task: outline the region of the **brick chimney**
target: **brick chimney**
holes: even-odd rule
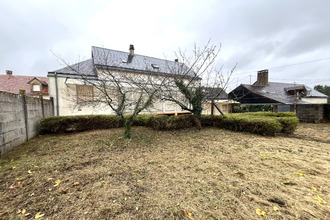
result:
[[[252,85],[257,86],[267,86],[269,85],[268,80],[268,69],[266,69],[264,70],[258,71],[257,74],[258,72],[257,81]]]
[[[12,75],[12,71],[10,70],[6,70],[6,75],[11,76]]]
[[[134,45],[131,44],[129,48],[130,54],[130,56],[134,56]]]

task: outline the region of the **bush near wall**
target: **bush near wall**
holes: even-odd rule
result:
[[[44,118],[40,121],[39,132],[41,134],[61,133],[76,132],[84,131],[88,130],[105,129],[123,127],[123,122],[118,116],[112,115],[83,115],[81,116],[56,116]],[[134,126],[146,126],[149,118],[154,115],[148,114],[141,114],[136,117],[133,123]],[[124,117],[128,117],[131,115],[127,115]]]
[[[118,116],[110,115],[90,115],[86,116],[59,116],[49,117],[45,118],[40,121],[40,125],[39,134],[61,133],[74,132],[79,132],[88,130],[103,129],[115,128],[123,126],[123,122]]]
[[[280,133],[284,133],[289,134],[293,133],[298,124],[298,118],[294,115],[296,114],[288,113],[257,112],[255,113],[248,113],[226,114],[227,117],[206,115],[202,115],[201,121],[203,126],[208,126],[227,129],[235,131],[240,131],[254,133],[264,135],[268,135],[273,136]],[[40,125],[40,134],[76,132],[98,129],[105,129],[123,127],[123,121],[118,116],[108,115],[90,115],[88,116],[68,116],[50,117],[42,119]],[[144,114],[142,115],[138,115],[135,119],[133,125],[138,126],[147,126],[152,128],[155,130],[169,130],[189,128],[196,126],[195,120],[193,115],[184,115],[174,116],[158,115]]]

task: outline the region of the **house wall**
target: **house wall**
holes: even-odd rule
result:
[[[328,103],[328,99],[326,98],[301,98],[302,101],[305,101],[309,103],[316,104],[326,104]]]
[[[330,104],[304,104],[300,105],[297,105],[296,110],[297,117],[298,117],[300,121],[305,122],[319,122],[323,120],[329,120],[330,118]]]
[[[37,134],[38,130],[38,123],[41,118],[45,116],[53,116],[53,105],[52,101],[48,100],[42,100],[39,98],[24,96],[19,95],[5,92],[0,92],[0,154],[9,149],[20,144],[33,137]],[[26,103],[26,107],[24,107],[24,103]]]
[[[216,104],[224,114],[229,113],[233,112],[232,111],[232,103],[216,103]],[[212,111],[212,106],[210,102],[205,102],[203,105],[203,109],[202,114],[210,115]],[[214,115],[219,115],[221,114],[214,106]]]
[[[99,106],[95,109],[91,106],[84,106],[78,108],[77,104],[76,91],[76,85],[66,85],[66,77],[57,76],[57,88],[58,96],[56,94],[56,88],[55,77],[49,77],[49,92],[50,96],[54,98],[55,115],[63,116],[70,115],[76,115],[97,114],[109,114],[110,110],[107,106]],[[58,101],[57,98],[58,97]]]
[[[66,82],[67,77],[64,77],[59,74],[57,78],[58,94],[58,103],[56,97],[56,88],[55,77],[49,75],[49,92],[50,96],[54,98],[55,111],[55,115],[57,115],[57,103],[59,111],[58,116],[75,115],[103,114],[115,114],[108,105],[97,105],[93,106],[89,104],[85,106],[78,106],[77,104],[76,85],[83,84],[77,80],[71,80]],[[181,112],[182,110],[180,106],[171,102],[159,99],[154,101],[153,105],[149,108],[140,113],[156,113],[177,112]],[[131,113],[134,107],[133,103],[127,110],[127,114]],[[137,100],[140,94],[137,93],[133,93],[131,97]],[[139,74],[140,77],[148,78],[147,74]],[[97,96],[97,91],[98,90],[94,89],[94,95]],[[162,77],[154,77],[156,81]],[[123,73],[118,72],[114,73],[119,75]],[[145,80],[146,82],[149,80]]]

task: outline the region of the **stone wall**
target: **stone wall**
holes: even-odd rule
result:
[[[328,120],[330,119],[330,104],[304,104],[302,105],[297,105],[296,112],[298,117],[300,121],[305,122],[319,122],[323,121]]]
[[[24,142],[33,137],[37,135],[38,129],[38,123],[41,118],[54,115],[53,106],[53,101],[39,98],[20,95],[4,92],[0,92],[0,155],[5,151]]]

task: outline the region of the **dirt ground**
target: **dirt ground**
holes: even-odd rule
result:
[[[200,131],[194,129],[161,132],[142,127],[133,127],[133,139],[129,141],[122,138],[123,130],[117,129],[93,131],[73,134],[39,136],[1,156],[0,161],[0,219],[33,219],[37,217],[41,219],[330,219],[330,172],[330,124],[301,124],[292,136],[267,137],[245,133],[239,133],[213,128],[205,128]]]

